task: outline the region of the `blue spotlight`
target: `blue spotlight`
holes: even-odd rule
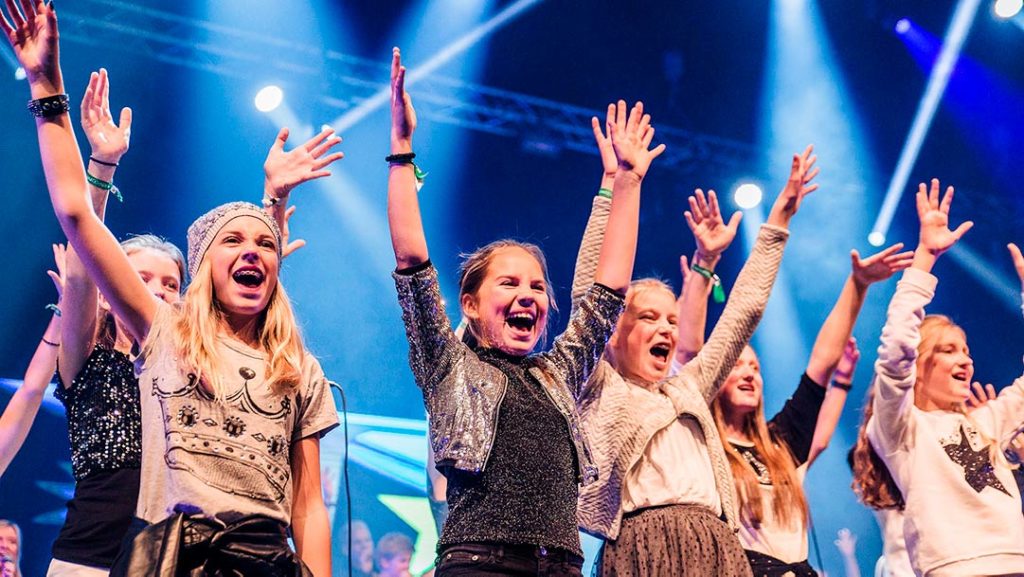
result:
[[[743,209],[750,209],[756,207],[761,203],[763,196],[762,190],[758,185],[751,183],[744,183],[737,187],[734,193],[734,201],[737,206]]]
[[[885,234],[878,231],[872,231],[868,236],[868,241],[870,245],[876,247],[880,247],[884,245],[886,239]]]
[[[909,31],[911,27],[910,21],[906,18],[900,18],[896,23],[894,28],[896,33],[902,35]]]
[[[450,44],[425,61],[414,63],[406,79],[405,84],[407,89],[421,79],[432,74],[439,68],[467,50],[491,33],[508,23],[527,10],[538,4],[542,0],[517,0],[490,19]],[[376,110],[386,105],[390,98],[390,85],[385,85],[382,89],[345,113],[332,123],[337,131],[344,132]]]
[[[997,17],[1004,19],[1008,19],[1017,15],[1024,7],[1024,0],[996,0],[993,6],[993,11]]]
[[[282,89],[275,85],[268,85],[258,91],[254,99],[255,107],[261,112],[267,113],[276,109],[282,103],[284,95]]]
[[[900,199],[942,96],[948,83],[982,0],[960,0],[955,10],[941,51],[932,69],[924,94],[920,103],[905,144],[897,163],[879,214],[871,232],[884,235],[888,230]]]

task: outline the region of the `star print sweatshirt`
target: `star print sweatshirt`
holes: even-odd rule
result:
[[[986,439],[1000,440],[1024,420],[1024,375],[1003,390],[997,398],[968,415],[952,411],[922,411],[914,405],[917,351],[924,308],[933,297],[937,279],[929,273],[911,268],[904,273],[889,306],[875,368],[874,416],[868,423],[868,437],[902,491],[906,504],[903,530],[912,564],[918,576],[1009,575],[1024,574],[1024,518],[1020,513],[1020,495],[1006,460],[990,453]]]

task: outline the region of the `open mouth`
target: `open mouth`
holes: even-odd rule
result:
[[[957,372],[951,373],[951,377],[955,380],[963,382],[967,382],[967,375],[966,371],[961,371]]]
[[[256,268],[247,268],[249,267],[236,270],[232,276],[235,282],[247,288],[256,288],[262,285],[265,280],[265,276],[263,272]]]
[[[741,391],[748,392],[755,392],[755,388],[753,384],[749,382],[743,382],[736,387]]]
[[[536,325],[536,318],[534,314],[528,311],[520,311],[508,315],[506,319],[506,324],[516,332],[521,333],[531,333]]]
[[[670,347],[665,344],[658,344],[650,347],[650,354],[656,358],[664,362],[667,362],[670,352]]]

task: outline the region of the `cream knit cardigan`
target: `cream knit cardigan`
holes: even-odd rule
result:
[[[598,481],[581,487],[578,504],[578,522],[581,529],[595,536],[613,540],[617,538],[622,520],[622,485],[627,474],[638,461],[655,433],[667,427],[680,416],[692,416],[703,430],[722,507],[731,528],[737,528],[735,488],[729,465],[709,405],[748,342],[762,315],[778,272],[788,234],[786,229],[765,224],[761,226],[756,243],[736,282],[722,316],[702,350],[675,375],[660,382],[656,392],[629,383],[603,358],[578,398],[578,406],[599,473]],[[594,200],[591,214],[578,255],[572,293],[574,304],[593,282],[611,201],[598,195]]]

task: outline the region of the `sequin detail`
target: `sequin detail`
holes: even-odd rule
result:
[[[54,395],[64,404],[67,415],[73,474],[76,480],[82,480],[92,473],[127,468],[139,468],[141,464],[141,417],[138,384],[131,361],[126,355],[117,351],[96,346],[69,388],[58,386]]]
[[[478,475],[460,473],[449,476],[448,494],[449,514],[440,542],[441,546],[469,542],[491,542],[533,545],[566,550],[581,555],[576,519],[577,484],[574,472],[578,469],[566,420],[543,388],[527,371],[531,359],[510,357],[493,349],[480,352],[480,358],[500,369],[508,378],[507,390],[499,411],[496,437],[486,469]]]

